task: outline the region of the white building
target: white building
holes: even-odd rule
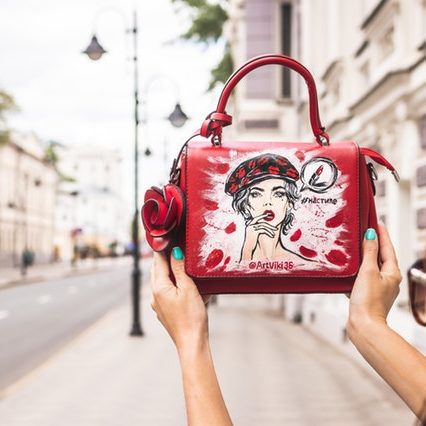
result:
[[[56,222],[57,233],[55,242],[59,249],[59,256],[63,259],[71,259],[74,242],[71,237],[72,230],[81,229],[78,239],[78,245],[96,246],[101,253],[107,253],[109,245],[116,241],[124,245],[130,238],[130,231],[129,210],[125,205],[122,195],[123,191],[121,177],[121,157],[118,151],[100,150],[96,148],[84,147],[59,147],[58,152],[59,161],[58,168],[65,179],[61,184],[59,189]]]
[[[58,183],[58,175],[55,169],[45,161],[45,155],[43,147],[34,135],[24,135],[16,133],[12,133],[10,142],[0,146],[0,266],[18,266],[21,262],[21,256],[26,247],[35,253],[35,262],[40,263],[51,261],[53,252],[54,224],[54,214],[56,191]]]
[[[386,224],[395,245],[403,275],[411,263],[426,249],[426,0],[231,0],[231,18],[225,32],[231,44],[235,65],[239,66],[251,57],[268,53],[282,53],[295,57],[313,73],[318,89],[321,119],[333,141],[352,139],[361,145],[379,150],[397,169],[402,179],[398,185],[389,172],[378,166],[379,176],[376,200],[379,215]],[[231,133],[243,140],[312,140],[308,117],[307,90],[302,78],[293,72],[273,65],[253,72],[237,85],[234,107],[228,110],[233,114],[235,124]],[[329,339],[346,345],[345,323],[347,318],[347,302],[343,296],[310,295],[301,299],[296,296],[286,296],[286,310],[291,317],[301,304],[305,322]],[[408,310],[405,276],[398,302],[390,316],[390,323],[407,338],[426,350],[425,331],[415,324]]]

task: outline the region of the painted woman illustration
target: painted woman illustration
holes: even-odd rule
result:
[[[229,175],[225,185],[225,192],[233,198],[232,206],[236,212],[242,214],[246,224],[244,242],[241,252],[240,261],[249,260],[260,260],[271,259],[287,261],[310,260],[286,248],[285,241],[295,218],[293,211],[300,196],[296,183],[299,179],[299,173],[292,163],[286,158],[282,156],[268,153],[250,159],[243,162]]]

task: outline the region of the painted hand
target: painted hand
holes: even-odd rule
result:
[[[363,258],[361,266],[350,297],[349,325],[353,324],[362,320],[369,320],[385,322],[390,309],[399,293],[399,285],[402,279],[394,249],[388,233],[384,225],[379,224],[378,233],[378,239],[374,230],[368,230],[364,239],[363,246]],[[381,265],[379,268],[377,258],[380,244],[380,255]]]
[[[210,299],[210,295],[201,296],[194,282],[185,272],[182,251],[178,248],[173,248],[173,252],[177,258],[171,255],[171,269],[176,280],[176,287],[170,279],[170,267],[165,255],[162,253],[154,253],[154,259],[151,274],[152,297],[151,306],[156,313],[159,321],[163,324],[179,351],[187,345],[192,346],[208,338],[208,320],[205,305]]]
[[[253,251],[254,251],[258,243],[259,237],[261,235],[265,235],[271,238],[274,238],[278,229],[278,228],[263,220],[269,214],[261,214],[261,215],[254,217],[246,226],[244,243],[242,253],[242,259],[249,260],[252,258]]]

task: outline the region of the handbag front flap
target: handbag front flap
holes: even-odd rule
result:
[[[223,146],[213,146],[209,141],[193,141],[188,144],[183,173],[187,204],[185,268],[189,275],[200,278],[260,276],[340,277],[353,276],[358,272],[360,261],[359,149],[355,143],[348,141],[335,143],[322,147],[315,143],[263,142],[243,142],[227,143]]]

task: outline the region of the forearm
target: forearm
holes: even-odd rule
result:
[[[426,357],[408,343],[385,323],[366,319],[355,321],[351,319],[348,325],[349,337],[363,357],[377,372],[399,395],[420,419],[421,415],[425,421],[426,385]]]
[[[186,407],[188,423],[189,426],[208,425],[223,426],[233,425],[224,401],[215,371],[208,340],[203,340],[200,344],[182,349],[178,351],[181,366]]]

